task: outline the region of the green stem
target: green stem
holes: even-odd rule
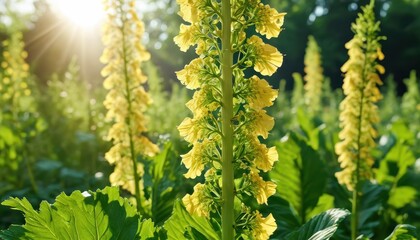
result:
[[[222,79],[222,92],[223,96],[222,101],[222,131],[223,135],[222,142],[222,197],[223,201],[222,210],[222,240],[234,240],[234,180],[233,157],[233,127],[231,124],[231,120],[233,117],[233,97],[232,76],[233,54],[231,48],[231,5],[230,0],[222,0]]]
[[[352,207],[351,230],[352,239],[356,239],[357,238],[358,230],[358,192],[357,187],[356,187],[355,188],[353,192]],[[356,174],[357,176],[358,174],[358,170]],[[356,185],[357,186],[358,184],[357,182]]]
[[[361,153],[360,154],[361,144],[362,127],[363,117],[363,110],[365,94],[364,90],[366,86],[367,79],[366,66],[368,57],[366,53],[364,60],[364,65],[362,73],[362,85],[360,89],[361,93],[360,100],[360,105],[358,119],[358,129],[357,148],[356,171],[353,194],[352,195],[352,210],[351,227],[351,231],[352,239],[356,239],[358,234],[358,227],[359,221],[358,223],[359,213],[359,203],[360,181],[360,175]],[[370,50],[369,49],[370,36],[367,36],[367,45],[366,49]]]
[[[357,147],[356,170],[355,178],[354,183],[354,189],[352,195],[352,210],[351,227],[351,231],[352,239],[356,239],[357,238],[358,230],[358,217],[359,199],[358,195],[359,191],[360,171],[360,166],[361,156],[360,152],[361,144],[361,140],[362,130],[361,130],[363,118],[362,116],[363,112],[364,90],[364,85],[365,78],[363,73],[363,86],[361,90],[360,106],[359,110],[358,123],[358,130]]]
[[[126,19],[122,19],[123,21],[123,25],[121,28],[122,36],[123,54],[124,74],[126,94],[126,99],[128,103],[128,115],[126,119],[126,123],[128,128],[129,141],[130,149],[130,153],[133,166],[133,172],[135,187],[135,193],[136,205],[137,211],[143,214],[143,210],[141,206],[141,200],[140,177],[137,171],[138,166],[137,163],[137,155],[134,148],[134,143],[131,118],[132,110],[131,98],[130,81],[128,74],[128,70],[127,49],[126,42],[125,25]],[[120,5],[120,12],[123,13],[124,11]]]

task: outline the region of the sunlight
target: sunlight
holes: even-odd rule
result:
[[[59,15],[69,20],[73,24],[79,27],[85,28],[89,28],[99,24],[104,15],[103,6],[102,8],[101,0],[66,0],[50,0],[49,3],[53,11]]]

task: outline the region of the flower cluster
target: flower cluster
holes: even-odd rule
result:
[[[10,37],[10,39],[3,41],[2,44],[5,50],[3,53],[3,59],[0,66],[2,70],[1,76],[2,78],[0,84],[0,103],[4,106],[8,103],[10,103],[12,108],[22,108],[22,99],[31,95],[31,91],[28,86],[29,72],[29,65],[24,61],[28,55],[24,48],[23,38],[22,33],[18,32],[14,32]]]
[[[2,42],[3,52],[0,63],[0,132],[3,132],[0,135],[0,164],[2,171],[10,173],[10,170],[14,171],[18,169],[19,165],[22,161],[27,148],[24,147],[30,137],[34,137],[39,129],[34,127],[38,118],[36,115],[34,100],[30,88],[32,84],[28,65],[25,60],[29,54],[24,49],[23,34],[15,31],[10,34],[10,37]],[[3,178],[9,178],[15,174],[1,174]]]
[[[237,201],[248,204],[244,199],[251,199],[259,204],[267,204],[267,199],[275,193],[276,186],[273,182],[264,180],[259,173],[269,171],[278,159],[276,148],[260,143],[259,138],[266,138],[274,125],[274,119],[263,109],[272,105],[278,94],[266,81],[255,75],[246,77],[245,70],[251,68],[263,75],[270,76],[282,65],[283,55],[274,47],[265,43],[256,35],[248,36],[247,29],[253,25],[257,32],[269,38],[279,36],[285,13],[279,13],[259,0],[247,1],[237,0],[231,1],[230,12],[231,25],[228,30],[232,36],[226,41],[224,37],[223,18],[226,13],[223,9],[223,2],[214,0],[176,0],[180,6],[179,15],[188,23],[180,25],[180,34],[173,39],[182,51],[186,51],[192,46],[196,46],[196,52],[199,56],[177,73],[177,77],[187,88],[196,90],[192,99],[186,105],[193,113],[193,117],[185,119],[178,127],[181,136],[192,145],[192,149],[182,156],[182,161],[189,171],[184,176],[193,179],[205,173],[205,182],[196,184],[193,194],[188,194],[182,199],[189,213],[215,219],[221,219],[222,204],[230,194]],[[235,209],[235,230],[237,234],[245,229],[249,229],[254,239],[267,239],[276,229],[275,221],[271,214],[264,218],[258,211],[245,206],[240,209]],[[231,182],[222,181],[222,174],[228,171],[233,171],[233,178]],[[225,169],[225,155],[230,155],[233,169]],[[227,195],[222,193],[229,183],[233,185],[233,191]],[[226,60],[231,63],[226,67]]]
[[[320,51],[320,49],[314,37],[309,35],[304,62],[305,66],[304,70],[306,74],[304,77],[306,84],[304,85],[305,93],[304,97],[306,106],[308,107],[310,114],[314,115],[320,110],[321,102],[321,97],[323,81],[324,80],[323,73]]]
[[[149,54],[141,43],[144,27],[136,12],[133,0],[107,0],[105,3],[105,10],[107,11],[108,19],[103,29],[103,42],[106,46],[101,57],[101,62],[107,64],[103,69],[101,73],[106,78],[104,82],[104,87],[109,91],[104,102],[104,104],[108,111],[106,118],[114,123],[108,133],[108,139],[113,141],[113,145],[105,157],[111,164],[115,165],[114,172],[110,175],[110,180],[113,185],[119,185],[136,195],[139,196],[141,182],[139,178],[143,173],[143,166],[137,162],[139,156],[153,156],[159,151],[158,147],[149,140],[144,134],[147,131],[144,113],[151,100],[143,86],[147,79],[140,68],[142,63],[150,58]]]
[[[378,73],[384,74],[384,68],[376,62],[384,58],[379,41],[385,38],[378,35],[379,29],[379,22],[376,23],[373,8],[373,0],[372,3],[363,8],[363,13],[360,13],[356,21],[352,26],[355,36],[345,46],[348,50],[349,60],[343,65],[341,69],[345,74],[343,89],[346,98],[340,103],[340,126],[343,128],[339,134],[340,142],[336,144],[335,148],[336,152],[339,156],[338,160],[343,170],[335,174],[340,184],[345,184],[350,191],[356,189],[356,184],[362,180],[366,180],[371,178],[371,170],[374,160],[371,154],[371,150],[375,145],[374,138],[378,135],[373,125],[379,121],[376,103],[382,97],[377,85],[382,84],[381,80]]]

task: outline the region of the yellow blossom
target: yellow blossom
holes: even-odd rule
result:
[[[252,132],[257,136],[262,136],[265,140],[268,136],[268,134],[270,130],[274,127],[274,118],[268,115],[265,110],[260,110],[252,112],[252,120],[248,127],[250,132]]]
[[[374,22],[373,3],[363,8],[363,12],[352,27],[355,32],[354,38],[344,45],[348,50],[349,60],[343,65],[341,69],[345,74],[343,86],[343,90],[346,97],[340,104],[340,125],[342,129],[339,134],[340,142],[336,144],[335,148],[342,171],[335,173],[340,184],[345,184],[349,190],[354,190],[357,183],[362,180],[366,180],[372,177],[371,168],[374,163],[374,159],[371,155],[371,149],[376,145],[374,139],[378,135],[373,125],[379,121],[378,113],[376,103],[382,97],[377,85],[382,84],[378,74],[384,71],[383,67],[378,64],[377,60],[383,59],[383,55],[380,49],[379,41],[381,37],[376,36],[380,26]]]
[[[195,89],[200,87],[200,73],[202,70],[204,66],[204,60],[201,58],[197,58],[193,60],[180,71],[176,72],[178,78],[181,82],[183,84],[189,89]]]
[[[284,22],[284,17],[287,13],[278,13],[276,9],[272,8],[268,5],[265,5],[261,3],[258,5],[259,13],[258,11],[259,18],[258,22],[256,24],[256,31],[259,33],[264,35],[269,39],[273,37],[278,37],[279,33],[281,32],[281,28]]]
[[[194,45],[197,41],[196,37],[198,36],[199,30],[197,26],[195,25],[187,25],[181,24],[180,27],[180,33],[174,38],[174,42],[180,47],[181,51],[186,52],[190,46]]]
[[[255,139],[252,143],[254,150],[255,154],[255,158],[254,162],[255,162],[257,168],[265,172],[271,170],[275,162],[278,161],[278,153],[275,147],[267,148],[265,144],[263,144],[259,143],[258,139]]]
[[[208,158],[208,152],[213,146],[211,141],[207,139],[206,138],[203,142],[199,142],[195,143],[193,147],[187,154],[181,155],[182,159],[182,161],[188,170],[188,172],[183,175],[187,178],[191,178],[193,179],[201,175],[201,174],[204,169],[206,163],[209,159]]]
[[[178,126],[178,131],[179,129],[180,136],[185,138],[185,140],[191,143],[195,143],[196,142],[203,137],[203,130],[200,126],[200,119],[197,119],[185,118],[182,123]]]
[[[249,88],[251,92],[247,98],[248,103],[251,108],[255,109],[255,110],[264,108],[272,105],[274,100],[277,98],[278,92],[271,87],[266,80],[260,78],[254,75],[254,76],[250,78],[250,83]]]
[[[120,160],[120,164],[116,164],[113,172],[111,173],[110,177],[110,181],[113,186],[120,186],[130,192],[135,192],[135,186],[134,179],[132,171],[133,171],[133,167],[132,162],[130,158],[124,158]],[[144,170],[142,165],[137,165],[138,167],[137,171],[140,176],[144,175]]]
[[[146,120],[144,113],[151,102],[150,98],[142,85],[148,80],[141,70],[141,63],[149,59],[150,55],[141,43],[144,28],[143,24],[139,19],[136,13],[133,0],[126,1],[114,0],[106,0],[104,4],[108,14],[108,19],[103,28],[103,40],[105,48],[100,60],[106,65],[101,72],[102,76],[106,78],[104,81],[104,88],[109,90],[104,103],[107,110],[106,118],[114,122],[113,126],[109,129],[108,139],[113,141],[114,146],[106,154],[107,161],[114,165],[114,171],[110,177],[111,184],[121,186],[136,195],[137,201],[141,193],[139,189],[135,186],[142,182],[136,183],[134,180],[143,174],[142,165],[136,162],[138,155],[149,156],[155,155],[160,149],[148,139],[144,134],[147,130],[146,125]],[[137,170],[135,175],[133,169],[137,165]]]
[[[211,87],[207,86],[204,86],[203,88],[195,92],[192,100],[188,101],[186,105],[194,114],[195,118],[202,118],[217,109],[218,105],[214,100],[212,96]]]
[[[276,190],[276,185],[274,182],[268,181],[264,181],[262,177],[261,178],[257,172],[251,172],[250,175],[251,180],[252,184],[252,190],[256,199],[259,204],[267,204],[267,201],[269,197],[275,194]]]
[[[209,204],[208,206],[209,199],[205,196],[206,186],[203,184],[199,183],[194,186],[194,190],[192,195],[188,194],[184,196],[182,200],[187,210],[190,214],[193,214],[199,216],[208,217],[209,215]]]
[[[274,218],[271,213],[265,219],[262,215],[262,214],[257,211],[256,216],[253,222],[252,235],[254,240],[267,240],[274,232],[277,228],[277,226]]]
[[[197,22],[197,20],[199,20],[200,9],[199,9],[202,4],[203,4],[203,0],[177,0],[178,5],[179,3],[180,8],[179,15],[186,21],[192,23]]]
[[[270,45],[263,42],[262,39],[254,35],[248,40],[248,44],[249,44],[255,48],[255,65],[254,67],[255,71],[259,72],[263,75],[270,76],[276,72],[278,68],[282,65],[283,61],[283,55],[274,47]]]

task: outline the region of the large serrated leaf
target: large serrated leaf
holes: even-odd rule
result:
[[[331,209],[316,216],[311,219],[297,230],[289,234],[285,239],[292,240],[300,240],[304,239],[313,240],[327,240],[331,238],[334,234],[337,229],[340,222],[347,217],[350,213],[349,211],[342,209]]]
[[[167,235],[168,239],[173,240],[185,239],[184,234],[187,232],[194,232],[190,228],[194,229],[207,239],[211,239],[213,240],[220,239],[220,237],[214,230],[208,220],[203,217],[193,216],[189,214],[185,208],[181,204],[180,200],[175,202],[173,213],[171,217],[165,222],[164,227],[167,231]]]
[[[270,173],[270,177],[277,185],[277,189],[278,195],[290,202],[298,215],[302,224],[308,220],[310,213],[317,204],[320,197],[323,193],[326,184],[327,176],[325,172],[325,165],[320,159],[318,153],[303,140],[291,132],[277,146],[279,156],[279,160]]]
[[[27,199],[20,200],[16,198],[12,198],[1,203],[16,210],[22,211],[25,215],[25,225],[19,226],[14,226],[0,233],[0,237],[7,239],[78,239],[111,239],[115,240],[119,239],[123,240],[134,239],[146,239],[153,236],[154,230],[154,224],[150,221],[141,222],[140,217],[135,208],[129,204],[127,200],[120,197],[118,188],[108,187],[103,190],[83,194],[79,191],[73,192],[69,197],[63,193],[58,196],[55,203],[51,205],[45,201],[41,203],[39,211],[35,211]]]
[[[406,224],[399,224],[401,225],[397,225],[391,235],[386,238],[385,240],[415,240],[419,239],[417,237],[416,229],[414,226]]]

